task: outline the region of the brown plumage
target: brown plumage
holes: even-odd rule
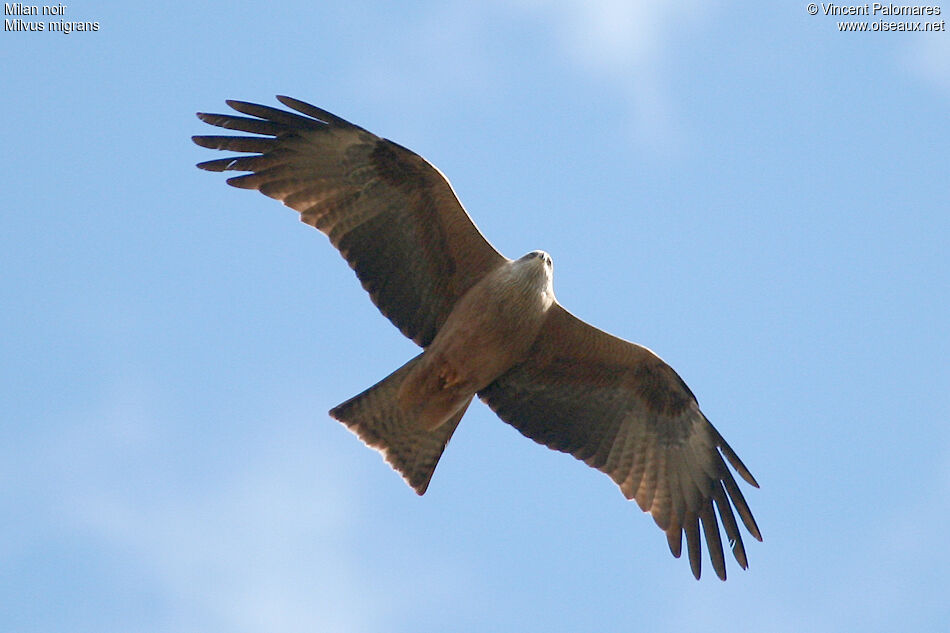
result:
[[[302,220],[324,232],[354,270],[380,311],[425,351],[379,383],[329,412],[378,451],[422,495],[447,443],[475,394],[522,434],[553,449],[566,452],[609,475],[665,531],[672,554],[680,557],[684,532],[692,570],[697,579],[701,571],[700,523],[714,570],[724,580],[726,576],[718,516],[739,566],[747,568],[746,554],[733,508],[751,535],[761,541],[759,529],[726,461],[753,487],[756,480],[700,410],[695,398],[681,378],[650,350],[600,331],[565,311],[553,296],[551,257],[539,250],[512,261],[497,252],[479,232],[440,172],[417,154],[314,106],[286,97],[277,98],[294,112],[238,101],[226,102],[243,115],[198,114],[206,123],[259,136],[195,136],[193,141],[204,147],[252,154],[200,163],[202,170],[251,172],[228,180],[232,186],[257,190],[300,212]]]

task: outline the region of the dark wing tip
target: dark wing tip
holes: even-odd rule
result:
[[[284,95],[276,95],[277,100],[289,108],[330,125],[357,127],[347,121],[323,109],[306,102]]]
[[[725,561],[722,543],[719,531],[719,526],[714,513],[712,503],[709,501],[700,513],[702,527],[705,537],[710,559],[715,572],[720,580],[726,581],[726,576]]]
[[[222,159],[215,159],[206,161],[196,164],[197,167],[204,170],[216,172],[235,170],[240,163],[240,159],[236,158],[224,158]]]
[[[671,553],[675,558],[680,558],[682,551],[682,528],[678,525],[673,526],[666,532],[669,546]]]
[[[204,122],[210,122],[208,120],[220,115],[210,113],[202,112],[196,112],[195,114],[198,119]]]
[[[234,99],[226,99],[225,103],[234,110],[252,116],[257,116],[265,119],[270,112],[275,110],[280,111],[275,108],[247,101]]]
[[[721,481],[715,487],[713,491],[713,499],[717,509],[731,549],[736,560],[742,569],[748,569],[748,562],[741,534],[737,523],[725,489]]]
[[[197,163],[196,166],[200,169],[208,171],[212,171],[217,172],[224,171],[226,167],[226,163],[222,165],[222,159],[216,159]],[[229,164],[230,160],[227,161]]]
[[[762,538],[761,533],[746,501],[742,493],[731,474],[727,471],[721,480],[723,484],[727,494],[745,526],[751,535],[757,540],[761,542]]]
[[[191,140],[197,145],[210,149],[218,149],[216,139],[218,138],[207,135],[192,135]]]
[[[718,431],[713,427],[714,432],[716,436],[717,444],[722,453],[737,472],[746,482],[756,488],[760,487],[756,480],[749,470],[735,452]]]
[[[742,569],[748,569],[747,555],[733,510],[737,512],[748,532],[758,541],[762,541],[762,535],[749,507],[726,461],[751,485],[758,488],[758,484],[732,449],[707,420],[707,427],[714,435],[715,444],[720,450],[713,449],[717,464],[715,471],[719,474],[711,482],[714,486],[709,490],[700,490],[704,504],[698,509],[686,514],[683,525],[693,575],[698,579],[701,568],[701,545],[698,527],[702,528],[710,561],[717,576],[725,582],[727,576],[723,540],[720,530],[721,526],[733,555]],[[678,537],[668,532],[667,536],[671,551],[675,557],[678,553]],[[717,511],[722,524],[717,520]]]
[[[695,514],[691,513],[686,516],[683,528],[685,533],[689,560],[692,573],[697,580],[701,579],[702,557],[702,551],[699,532],[698,518]]]

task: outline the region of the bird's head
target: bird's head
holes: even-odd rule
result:
[[[527,261],[538,260],[538,262],[543,264],[548,270],[553,272],[553,261],[550,255],[546,252],[542,250],[535,250],[524,255],[521,259],[523,261]]]
[[[535,250],[521,257],[516,263],[523,267],[535,279],[534,285],[553,297],[553,262],[551,256],[543,250]]]

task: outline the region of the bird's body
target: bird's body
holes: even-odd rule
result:
[[[522,359],[534,342],[554,299],[550,258],[547,254],[535,251],[518,260],[503,262],[465,293],[459,300],[432,342],[425,350],[418,365],[409,373],[399,390],[398,403],[406,413],[411,413],[422,428],[433,429],[444,423],[465,403]]]
[[[447,443],[475,395],[524,435],[603,471],[665,531],[672,554],[679,557],[684,533],[692,571],[699,579],[701,566],[700,524],[716,574],[726,579],[718,514],[736,560],[745,569],[747,557],[733,509],[754,538],[761,540],[759,529],[724,459],[750,484],[758,486],[749,471],[699,409],[695,397],[676,372],[650,350],[601,331],[568,313],[554,298],[551,258],[539,250],[512,261],[497,252],[479,232],[441,173],[415,153],[307,103],[286,97],[277,98],[296,113],[239,101],[227,102],[237,111],[252,116],[198,114],[208,124],[255,136],[194,136],[200,146],[252,154],[200,163],[203,170],[251,172],[228,180],[233,186],[258,190],[300,212],[302,220],[323,232],[349,263],[381,312],[424,351],[378,383],[329,412],[381,453],[419,495],[424,493]]]

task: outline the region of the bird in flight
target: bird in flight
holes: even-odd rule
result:
[[[554,297],[552,257],[537,250],[513,261],[498,252],[478,230],[440,171],[414,152],[308,103],[279,95],[278,100],[291,111],[229,99],[226,104],[242,115],[198,113],[204,123],[251,135],[193,136],[196,145],[242,154],[197,164],[203,170],[249,172],[226,180],[233,187],[257,190],[299,212],[302,221],[322,231],[347,261],[379,310],[423,351],[380,382],[329,411],[386,460],[419,495],[424,493],[449,439],[476,395],[507,423],[532,440],[571,455],[608,475],[665,532],[672,555],[680,557],[684,533],[693,576],[701,578],[701,525],[713,570],[724,581],[726,573],[719,519],[737,563],[745,570],[747,559],[735,512],[753,538],[762,541],[759,528],[726,462],[750,485],[759,487],[749,470],[700,410],[692,392],[674,370],[650,350],[601,331],[569,313]]]

